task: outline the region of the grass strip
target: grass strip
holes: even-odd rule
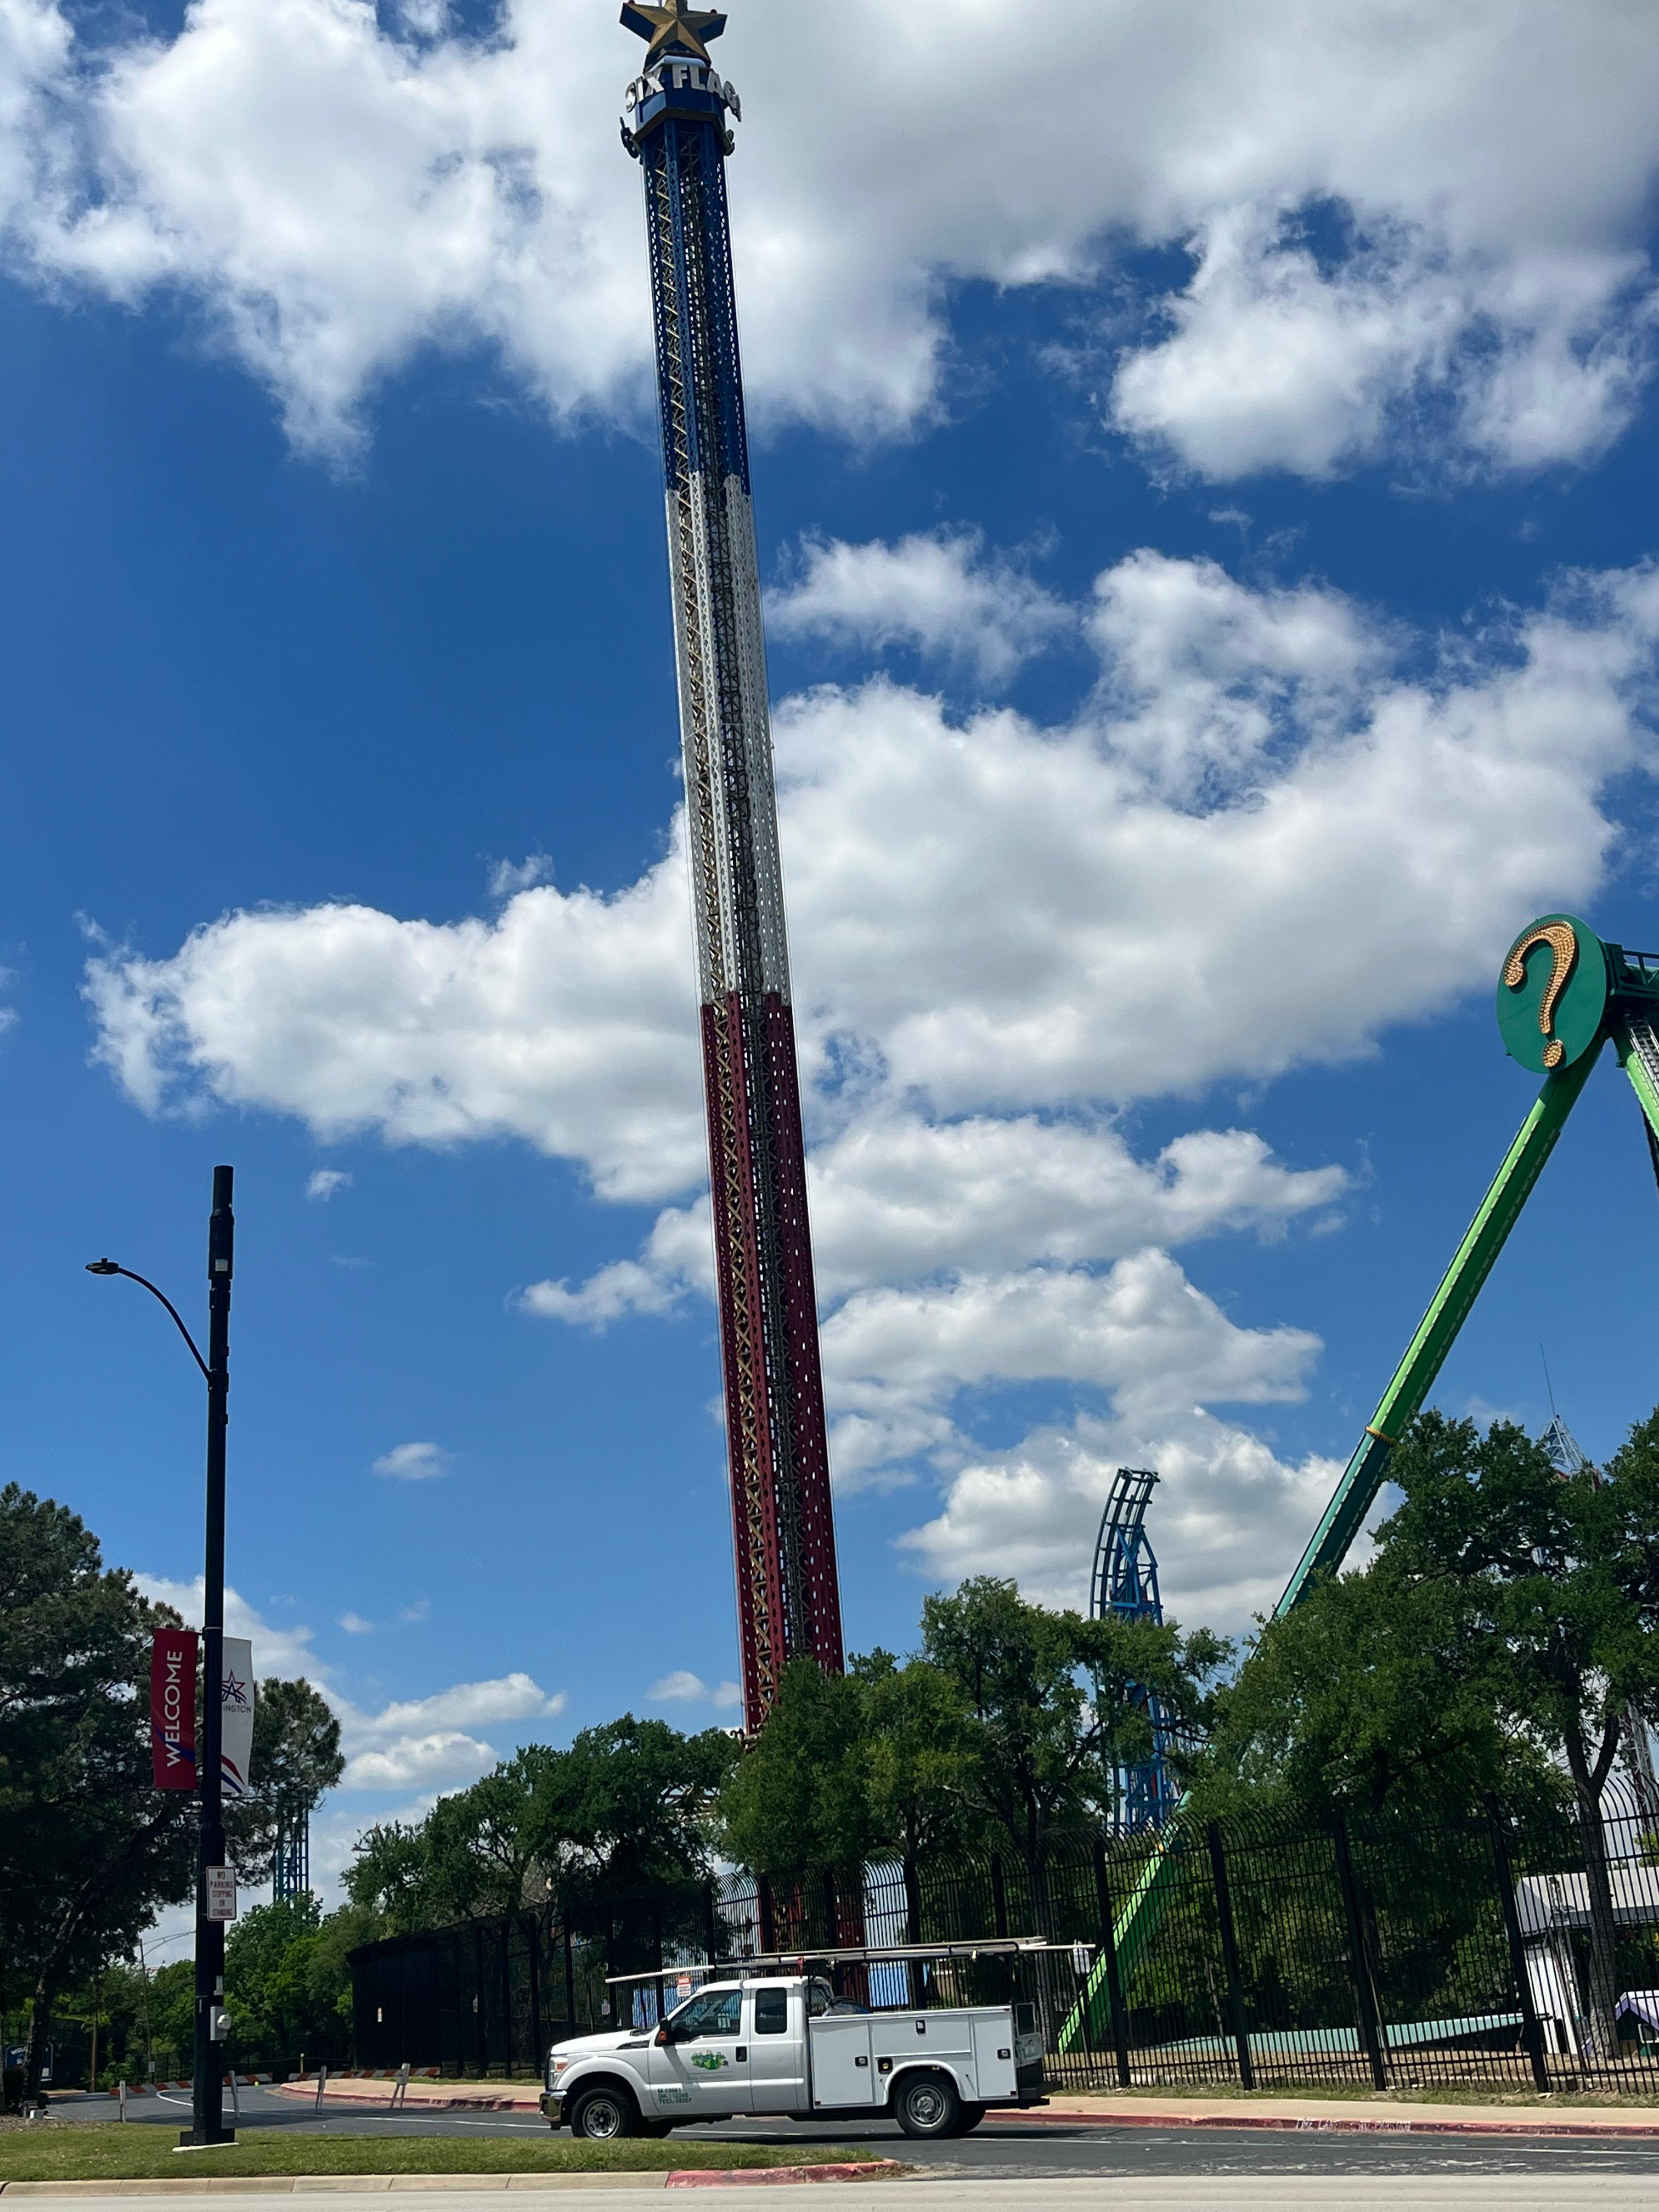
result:
[[[486,2137],[470,2141],[447,2136],[401,2136],[394,2139],[327,2135],[297,2136],[289,2130],[248,2130],[231,2147],[178,2154],[175,2130],[158,2125],[69,2124],[50,2122],[0,2134],[0,2180],[78,2180],[354,2174],[602,2172],[696,2168],[719,2171],[823,2163],[823,2148],[669,2139],[597,2143],[563,2139],[521,2143]],[[865,2163],[874,2154],[837,2145],[837,2160]]]

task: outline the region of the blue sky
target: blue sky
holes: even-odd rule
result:
[[[906,21],[855,0],[829,19],[748,0],[720,53],[745,105],[732,176],[849,1642],[907,1646],[925,1589],[987,1570],[1075,1601],[1114,1466],[1159,1465],[1155,1535],[1172,1611],[1235,1632],[1273,1597],[1534,1091],[1497,1039],[1491,991],[1514,930],[1563,906],[1629,945],[1655,946],[1652,167],[1659,137],[1638,9],[1618,3],[1401,8],[1260,6],[1245,32],[1200,6],[963,0]],[[354,1766],[318,1831],[325,1869],[365,1819],[413,1810],[521,1741],[634,1710],[727,1722],[736,1661],[714,1315],[708,1299],[691,951],[677,844],[677,738],[636,177],[614,138],[635,46],[601,5],[221,0],[143,12],[0,0],[0,459],[7,748],[0,1073],[10,1194],[0,1351],[7,1474],[74,1504],[117,1559],[185,1597],[199,1559],[200,1395],[162,1315],[81,1263],[107,1250],[199,1312],[211,1165],[239,1175],[229,1571],[262,1673],[306,1667],[339,1703]],[[1611,1066],[1595,1082],[1441,1382],[1443,1405],[1544,1420],[1543,1341],[1562,1410],[1594,1455],[1651,1407],[1655,1195],[1634,1102]]]

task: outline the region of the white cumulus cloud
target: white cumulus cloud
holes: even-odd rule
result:
[[[740,1686],[727,1680],[711,1686],[694,1672],[684,1668],[674,1670],[652,1685],[646,1695],[651,1703],[709,1704],[720,1710],[729,1710],[741,1703]]]
[[[978,533],[939,532],[910,535],[894,544],[808,539],[801,548],[797,573],[767,598],[768,629],[779,637],[818,639],[843,648],[878,653],[902,644],[966,665],[988,686],[1005,682],[1030,658],[1075,626],[1075,612],[1005,557],[987,556]]]
[[[354,1179],[349,1171],[329,1169],[318,1169],[312,1173],[306,1186],[306,1195],[308,1200],[325,1203],[341,1189],[349,1188]]]
[[[415,1441],[395,1446],[373,1462],[374,1472],[390,1479],[405,1481],[421,1481],[441,1478],[447,1471],[453,1455],[434,1443]]]
[[[394,1790],[461,1785],[476,1779],[496,1763],[496,1753],[489,1744],[453,1730],[398,1737],[384,1747],[358,1752],[348,1760],[342,1786],[359,1790]]]
[[[1299,1497],[1303,1480],[1217,1408],[1291,1400],[1305,1388],[1317,1342],[1279,1315],[1247,1328],[1224,1315],[1171,1255],[1222,1233],[1271,1237],[1330,1223],[1349,1183],[1345,1164],[1282,1161],[1249,1129],[1191,1127],[1144,1158],[1121,1116],[1133,1103],[1369,1052],[1390,1024],[1421,1019],[1489,982],[1495,958],[1528,914],[1588,901],[1620,854],[1632,775],[1650,774],[1659,579],[1650,568],[1565,577],[1545,605],[1430,638],[1321,585],[1246,586],[1212,563],[1139,551],[1103,573],[1076,620],[1100,665],[1073,716],[1046,726],[1008,709],[954,713],[942,699],[885,679],[818,689],[778,710],[778,768],[836,1468],[842,1482],[933,1476],[950,1486],[946,1510],[917,1559],[994,1564],[1004,1552],[992,1498],[1040,1493],[1056,1527],[1104,1481],[1103,1435],[1218,1471],[1271,1466],[1260,1494]],[[581,1282],[550,1279],[516,1294],[528,1313],[595,1327],[669,1312],[709,1284],[709,1231],[680,832],[661,861],[619,894],[526,888],[489,921],[408,922],[362,907],[259,908],[205,924],[171,956],[100,948],[88,968],[101,1058],[147,1110],[255,1106],[404,1144],[513,1134],[579,1167],[601,1195],[659,1204],[644,1244]],[[1081,1432],[1056,1415],[1024,1456],[986,1457],[970,1414],[980,1393],[1068,1392],[1094,1429],[1084,1486],[1056,1473]],[[1255,1577],[1271,1522],[1244,1510],[1257,1492],[1217,1474],[1218,1498],[1233,1498],[1240,1585]],[[386,1473],[434,1473],[433,1448],[404,1445]]]
[[[757,9],[734,24],[720,58],[744,94],[732,194],[750,391],[757,416],[838,424],[861,436],[903,428],[941,407],[951,297],[962,283],[1066,285],[1082,306],[1118,304],[1123,252],[1157,248],[1189,270],[1147,295],[1148,330],[1124,339],[1111,404],[1121,425],[1210,476],[1278,465],[1317,475],[1397,443],[1520,469],[1593,455],[1618,431],[1647,368],[1652,272],[1639,248],[1659,136],[1650,92],[1651,22],[1630,0],[1413,0],[1381,13],[1373,0],[1271,0],[1219,11],[1206,0],[1134,0],[1080,12],[1067,0],[951,0],[897,26],[884,0],[848,0],[837,10]],[[440,0],[198,0],[164,33],[44,0],[7,0],[0,13],[0,204],[17,265],[132,303],[182,295],[276,398],[294,438],[316,447],[349,446],[374,387],[423,347],[483,351],[558,416],[642,410],[651,339],[635,176],[616,143],[619,91],[641,52],[607,10],[574,0],[503,0],[487,39],[472,35]]]

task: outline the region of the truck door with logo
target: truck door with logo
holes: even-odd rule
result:
[[[699,2114],[743,2113],[750,2111],[750,2051],[744,2033],[744,1990],[740,1986],[705,1990],[670,2016],[664,2027],[668,2040],[652,2039],[647,2078],[659,2118],[690,2119]]]

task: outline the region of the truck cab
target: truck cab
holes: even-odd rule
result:
[[[736,1970],[707,1984],[656,2026],[574,2039],[555,2046],[549,2056],[541,2107],[550,2124],[599,2141],[632,2133],[662,2135],[676,2125],[738,2118],[889,2118],[912,2136],[946,2136],[975,2127],[988,2108],[1041,2104],[1042,2039],[1027,2006],[975,2007],[878,2011],[836,1996],[829,1982],[813,1975],[743,1974]]]

